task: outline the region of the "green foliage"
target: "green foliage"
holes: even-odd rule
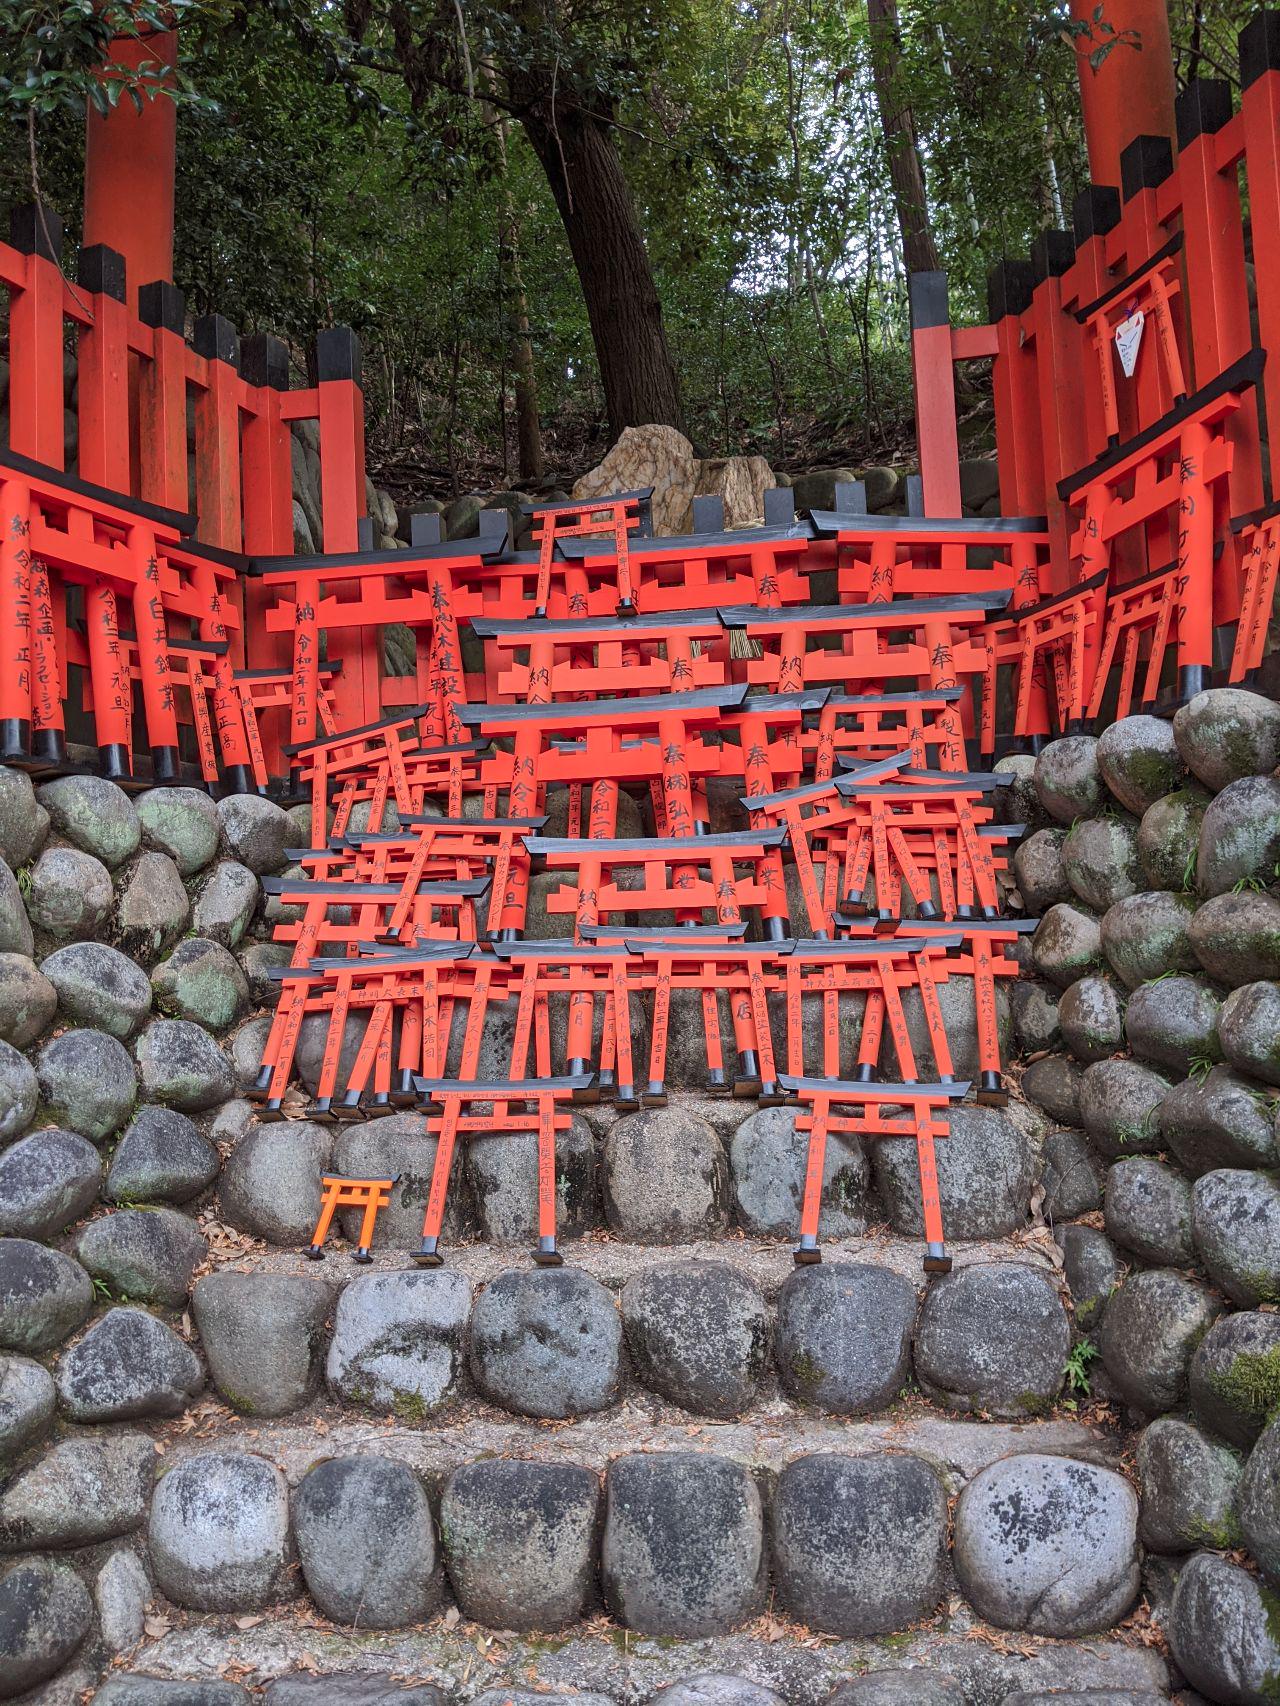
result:
[[[1089,1366],[1100,1354],[1097,1346],[1088,1338],[1080,1338],[1072,1347],[1065,1366],[1065,1379],[1069,1391],[1086,1397],[1090,1394],[1091,1380]]]
[[[201,100],[185,72],[169,79],[161,62],[143,56],[135,65],[116,58],[118,40],[145,42],[148,37],[171,28],[194,10],[197,0],[104,0],[0,0],[0,115],[25,126],[65,110],[82,117],[89,104],[105,114],[127,98],[140,111],[144,102],[162,95],[184,103]]]
[[[1202,1084],[1218,1062],[1212,1054],[1191,1054],[1188,1061],[1188,1078],[1197,1085]]]
[[[760,453],[784,470],[912,458],[909,346],[898,222],[871,70],[865,5],[807,0],[579,0],[571,7],[498,0],[348,0],[339,8],[307,0],[0,0],[0,105],[13,123],[0,130],[0,198],[30,197],[27,116],[37,114],[41,187],[76,236],[85,103],[143,102],[160,92],[153,69],[95,71],[109,40],[180,22],[180,67],[164,96],[180,102],[176,277],[194,312],[222,311],[245,331],[270,328],[288,340],[300,381],[316,328],[352,324],[363,339],[371,466],[401,494],[441,496],[516,483],[512,355],[512,264],[522,278],[549,467],[564,479],[594,461],[606,443],[595,347],[558,207],[521,120],[548,76],[554,79],[554,116],[588,111],[606,125],[620,154],[656,281],[690,435],[701,455]],[[899,0],[902,51],[895,98],[910,111],[924,166],[929,217],[957,321],[985,318],[985,275],[1002,256],[1024,254],[1044,225],[1068,226],[1072,197],[1087,179],[1076,86],[1078,54],[1134,50],[1101,14],[1074,35],[1051,0]],[[1236,18],[1174,0],[1173,23],[1181,73],[1216,72],[1207,57],[1231,53]],[[961,400],[964,454],[991,449],[982,364],[970,364],[975,391]]]

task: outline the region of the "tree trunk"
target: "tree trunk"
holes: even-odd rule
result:
[[[603,387],[609,428],[615,439],[625,427],[653,423],[682,427],[678,378],[667,346],[661,309],[639,223],[609,126],[576,108],[553,108],[548,97],[523,106],[521,122],[548,180],[565,229],[587,309]]]
[[[545,471],[538,396],[526,291],[519,255],[519,223],[508,173],[508,123],[486,102],[488,113],[494,125],[501,193],[498,228],[499,260],[505,332],[514,379],[517,444],[518,480],[522,486],[542,482]],[[487,87],[492,90],[498,81],[493,66],[486,62],[481,69]],[[504,420],[504,471],[506,453]]]
[[[901,52],[896,0],[866,0],[874,86],[886,145],[907,273],[938,270],[940,263],[929,220],[923,169],[910,110],[899,98]]]

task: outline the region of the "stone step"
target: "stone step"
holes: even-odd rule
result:
[[[591,1693],[624,1706],[638,1706],[677,1680],[711,1673],[746,1678],[774,1690],[788,1706],[821,1706],[836,1683],[864,1673],[920,1667],[958,1679],[968,1706],[998,1706],[1013,1692],[1053,1688],[1132,1690],[1164,1697],[1169,1685],[1168,1667],[1156,1651],[1105,1635],[1077,1643],[1003,1634],[979,1624],[959,1596],[949,1600],[935,1628],[875,1639],[842,1640],[816,1636],[770,1612],[740,1633],[678,1642],[632,1635],[604,1619],[568,1634],[541,1638],[497,1634],[441,1616],[418,1630],[389,1632],[341,1631],[321,1620],[286,1609],[245,1631],[230,1618],[172,1613],[175,1627],[130,1656],[130,1668],[160,1676],[191,1678],[231,1675],[254,1687],[283,1676],[352,1673],[436,1684],[453,1703],[469,1702],[491,1689],[546,1691],[555,1694]]]
[[[939,1407],[1017,1421],[1048,1411],[1060,1398],[1073,1331],[1056,1247],[1043,1226],[1007,1240],[958,1248],[956,1270],[925,1285],[918,1244],[887,1235],[834,1242],[820,1264],[796,1267],[784,1245],[724,1237],[672,1249],[590,1238],[566,1245],[566,1266],[550,1269],[512,1260],[516,1253],[462,1245],[444,1268],[422,1269],[386,1253],[366,1267],[335,1256],[318,1264],[299,1253],[255,1249],[196,1282],[189,1312],[217,1392],[242,1414],[262,1418],[300,1411],[323,1389],[363,1413],[424,1422],[475,1412],[477,1403],[538,1421],[613,1412],[624,1401],[678,1421],[762,1414],[802,1417],[809,1408],[836,1415],[885,1414],[920,1387]]]
[[[755,1469],[775,1472],[796,1457],[815,1452],[863,1453],[889,1451],[915,1454],[929,1461],[955,1491],[991,1463],[1016,1453],[1041,1452],[1119,1468],[1125,1450],[1122,1435],[1068,1417],[1005,1423],[945,1417],[914,1403],[874,1420],[827,1417],[773,1403],[738,1421],[703,1420],[648,1398],[623,1402],[609,1413],[549,1424],[515,1419],[494,1408],[464,1405],[441,1424],[421,1427],[363,1418],[324,1401],[275,1422],[239,1416],[217,1402],[198,1403],[186,1419],[159,1429],[166,1463],[215,1450],[250,1451],[272,1460],[295,1485],[320,1458],[372,1453],[408,1464],[436,1486],[456,1466],[489,1457],[578,1464],[600,1474],[621,1453],[671,1451],[714,1452]]]

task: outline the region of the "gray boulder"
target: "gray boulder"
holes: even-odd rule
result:
[[[604,1204],[607,1223],[622,1237],[640,1243],[683,1243],[723,1231],[728,1223],[729,1197],[728,1166],[722,1142],[708,1123],[691,1112],[674,1106],[663,1109],[647,1109],[617,1121],[607,1133],[603,1155]]]
[[[73,1251],[94,1280],[101,1283],[112,1296],[177,1309],[186,1303],[195,1270],[208,1258],[208,1246],[195,1221],[171,1208],[121,1209],[92,1221],[78,1236]]]
[[[49,813],[38,801],[29,774],[15,769],[0,767],[0,856],[13,871],[29,861],[43,844],[49,828]]]
[[[10,1044],[0,1040],[0,1145],[9,1143],[26,1129],[35,1115],[39,1097],[39,1087],[34,1069],[26,1058]]]
[[[1150,888],[1181,892],[1193,888],[1201,824],[1210,795],[1193,784],[1166,795],[1152,804],[1143,814],[1137,837],[1138,857],[1145,881]]]
[[[236,1085],[230,1063],[213,1038],[198,1025],[182,1020],[156,1019],[147,1026],[135,1047],[144,1098],[187,1112],[199,1112],[216,1106],[233,1096]]]
[[[41,1047],[35,1063],[44,1111],[56,1123],[97,1142],[117,1130],[134,1107],[137,1094],[137,1080],[133,1061],[121,1041],[94,1030],[72,1029],[55,1036]]]
[[[93,1286],[85,1270],[69,1257],[27,1239],[0,1238],[0,1349],[37,1354],[56,1348],[88,1316],[93,1304]]]
[[[286,864],[286,851],[293,841],[292,826],[284,811],[272,802],[256,795],[235,795],[223,798],[217,805],[223,842],[231,856],[258,876],[275,872]]]
[[[1189,1364],[1194,1350],[1221,1309],[1205,1289],[1172,1270],[1153,1269],[1131,1274],[1110,1299],[1101,1328],[1100,1347],[1103,1366],[1124,1403],[1151,1417],[1174,1408],[1185,1394]]]
[[[367,1628],[390,1628],[423,1622],[436,1607],[440,1596],[440,1574],[431,1510],[422,1484],[408,1465],[376,1455],[333,1458],[311,1470],[301,1481],[293,1501],[294,1534],[306,1587],[323,1614],[344,1625]]]
[[[995,819],[1002,823],[1024,823],[1032,832],[1050,823],[1049,815],[1041,804],[1035,785],[1035,756],[1014,753],[997,760],[992,768],[996,773],[1012,775],[1013,779],[1011,783],[998,789],[993,801]]]
[[[274,1006],[279,994],[279,986],[272,973],[290,965],[294,950],[289,944],[272,942],[251,942],[240,948],[235,957],[248,986],[250,1005]]]
[[[1144,1061],[1177,1074],[1185,1074],[1194,1066],[1221,1058],[1218,1027],[1221,1008],[1217,991],[1197,977],[1168,975],[1135,989],[1130,997],[1125,1016],[1125,1037],[1132,1052]]]
[[[563,1267],[508,1271],[497,1276],[478,1297],[471,1318],[470,1355],[472,1374],[490,1401],[516,1414],[559,1419],[605,1409],[618,1400],[622,1381],[622,1330],[618,1311],[607,1289],[584,1272]]]
[[[226,1041],[225,1046],[230,1057],[237,1087],[243,1090],[251,1089],[256,1082],[270,1034],[272,1019],[271,1014],[262,1014],[245,1021]]]
[[[261,893],[258,878],[245,866],[233,860],[222,860],[211,871],[194,904],[192,915],[193,927],[199,935],[232,949],[240,944],[256,912]]]
[[[1280,782],[1270,776],[1250,776],[1231,782],[1208,804],[1202,821],[1197,864],[1197,886],[1202,896],[1224,894],[1238,885],[1256,883],[1266,886],[1274,880],[1280,853]]]
[[[27,1359],[0,1354],[0,1466],[9,1464],[46,1432],[52,1420],[56,1403],[56,1389],[51,1375],[38,1363]]]
[[[253,1612],[285,1596],[290,1586],[287,1572],[290,1561],[288,1496],[284,1477],[276,1466],[248,1451],[198,1454],[178,1462],[159,1481],[152,1502],[148,1535],[152,1564],[158,1588],[177,1605],[198,1611]]]
[[[193,1681],[164,1679],[129,1673],[112,1675],[99,1687],[94,1696],[95,1706],[251,1706],[251,1699],[246,1690],[234,1683],[212,1680]]]
[[[132,802],[122,789],[105,779],[89,775],[69,775],[47,783],[38,789],[37,798],[48,813],[54,829],[77,847],[101,860],[110,869],[114,869],[133,856],[141,845],[141,822]]]
[[[447,1698],[443,1691],[430,1683],[404,1684],[391,1675],[363,1672],[311,1676],[301,1673],[279,1678],[269,1684],[264,1698],[265,1706],[447,1706]],[[487,1691],[491,1706],[498,1706],[497,1697],[519,1706],[523,1690],[493,1689]],[[586,1706],[613,1706],[598,1696],[580,1696]],[[484,1698],[476,1696],[475,1706]]]
[[[1101,913],[1138,890],[1141,882],[1137,851],[1137,821],[1127,815],[1107,815],[1082,818],[1068,830],[1061,851],[1063,871],[1075,895],[1091,910]]]
[[[330,1128],[305,1121],[287,1121],[254,1128],[235,1147],[224,1166],[219,1185],[219,1202],[222,1216],[231,1226],[285,1247],[310,1244],[319,1217],[322,1194],[321,1178],[329,1169],[333,1138]],[[372,1167],[369,1177],[389,1176]]]
[[[17,1564],[0,1577],[0,1698],[11,1698],[36,1687],[64,1667],[83,1644],[92,1626],[93,1611],[89,1593],[71,1567],[43,1558],[31,1558]]]
[[[1121,898],[1108,907],[1101,921],[1102,948],[1107,961],[1130,991],[1150,979],[1164,976],[1171,971],[1196,972],[1200,964],[1191,946],[1190,927],[1196,908],[1193,896],[1155,889]]]
[[[31,869],[31,884],[27,890],[27,914],[38,931],[55,942],[78,942],[86,937],[95,937],[115,904],[110,872],[100,860],[75,848],[46,848]]]
[[[193,1021],[216,1033],[227,1029],[244,1013],[249,1003],[248,980],[234,956],[222,944],[198,937],[188,937],[178,944],[171,955],[153,970],[151,984],[158,1008],[173,1017]]]
[[[1277,1159],[1271,1106],[1257,1086],[1223,1066],[1214,1067],[1205,1077],[1188,1079],[1172,1088],[1162,1102],[1159,1117],[1161,1135],[1185,1171],[1194,1178],[1220,1167],[1274,1166]]]
[[[0,1039],[19,1049],[25,1049],[35,1042],[52,1020],[57,1007],[57,990],[29,958],[15,953],[0,953]]]
[[[1246,1463],[1239,1487],[1239,1524],[1246,1546],[1273,1588],[1280,1584],[1280,1419],[1273,1419],[1256,1443]]]
[[[55,1375],[60,1405],[70,1420],[81,1422],[112,1422],[148,1416],[179,1415],[202,1388],[205,1381],[199,1361],[184,1341],[158,1318],[137,1307],[113,1307],[93,1324],[85,1335],[60,1357]]]
[[[708,1453],[668,1452],[614,1458],[605,1479],[605,1510],[600,1559],[601,1580],[607,1606],[621,1624],[641,1634],[688,1639],[727,1632],[754,1617],[763,1607],[767,1583],[762,1501],[754,1478],[745,1466]]]
[[[1019,1263],[968,1266],[933,1281],[925,1297],[915,1338],[915,1370],[924,1391],[950,1408],[1020,1418],[1048,1410],[1062,1387],[1071,1335],[1068,1317],[1055,1287],[1042,1272]]]
[[[1280,1413],[1280,1314],[1236,1310],[1217,1319],[1194,1352],[1188,1375],[1188,1401],[1198,1421],[1233,1446],[1249,1448],[1273,1416]]]
[[[1114,982],[1107,977],[1091,975],[1077,980],[1063,992],[1058,1005],[1058,1016],[1063,1040],[1073,1056],[1085,1064],[1108,1058],[1124,1046],[1125,1002]]]
[[[1078,1126],[1080,1122],[1080,1089],[1082,1070],[1076,1063],[1061,1055],[1050,1055],[1028,1065],[1023,1073],[1022,1090],[1027,1100],[1044,1111],[1052,1119],[1064,1125]]]
[[[144,1519],[155,1478],[157,1459],[153,1441],[146,1435],[130,1433],[72,1438],[57,1442],[37,1461],[10,1480],[0,1497],[0,1551],[89,1546],[139,1528]]]
[[[780,1380],[792,1397],[831,1413],[850,1415],[883,1410],[897,1398],[909,1380],[912,1331],[917,1313],[917,1297],[912,1283],[889,1269],[866,1263],[836,1263],[800,1266],[784,1281],[779,1294],[775,1348]]]
[[[172,1109],[144,1103],[138,1110],[117,1143],[106,1177],[104,1195],[115,1203],[164,1202],[183,1203],[200,1194],[218,1174],[220,1159],[216,1147],[202,1136],[189,1117]]]
[[[1260,981],[1243,985],[1231,991],[1221,1005],[1218,1029],[1222,1052],[1229,1063],[1239,1071],[1272,1086],[1280,1086],[1280,984]]]
[[[147,852],[142,854],[118,884],[113,922],[119,947],[148,965],[171,947],[186,930],[190,917],[190,900],[177,866],[167,854]]]
[[[0,951],[15,953],[29,957],[34,954],[34,935],[21,888],[9,867],[0,860]]]
[[[494,1244],[523,1244],[537,1238],[537,1141],[534,1133],[496,1131],[471,1137],[466,1145],[466,1168],[485,1240]],[[567,1131],[555,1135],[556,1223],[559,1237],[576,1238],[598,1224],[600,1214],[597,1149],[590,1128],[580,1116],[573,1115]]]
[[[1020,978],[1012,983],[1009,993],[1013,1029],[1022,1054],[1030,1054],[1056,1048],[1062,1040],[1058,1014],[1058,991],[1048,984],[1031,978]]]
[[[1271,979],[1280,976],[1280,901],[1269,894],[1246,891],[1215,896],[1199,908],[1190,926],[1191,945],[1204,970],[1217,982],[1231,988],[1263,978]]]
[[[1182,1553],[1207,1545],[1229,1549],[1239,1542],[1239,1528],[1235,1507],[1241,1472],[1237,1456],[1186,1421],[1163,1416],[1146,1427],[1138,1443],[1137,1464],[1141,1489],[1139,1534],[1144,1546],[1158,1553]]]
[[[1216,793],[1238,778],[1272,772],[1280,761],[1280,707],[1257,694],[1239,688],[1223,687],[1198,693],[1175,713],[1172,729],[1179,754],[1193,775]]]
[[[1063,1273],[1073,1301],[1076,1323],[1082,1331],[1092,1330],[1100,1319],[1119,1280],[1120,1266],[1114,1249],[1105,1234],[1088,1225],[1068,1225],[1057,1228],[1055,1239],[1063,1255]]]
[[[1259,1303],[1280,1301],[1280,1184],[1268,1173],[1239,1169],[1219,1169],[1197,1179],[1193,1193],[1192,1218],[1193,1239],[1202,1264],[1211,1279],[1239,1306],[1253,1308]]]
[[[1055,820],[1066,824],[1095,815],[1104,800],[1104,789],[1098,761],[1098,743],[1093,737],[1077,734],[1046,743],[1035,759],[1034,784],[1042,805]]]
[[[55,986],[60,1011],[69,1020],[99,1029],[124,1040],[140,1028],[151,1008],[151,987],[143,971],[127,956],[104,944],[81,942],[60,948],[41,962],[40,972]]]
[[[94,1575],[93,1592],[103,1644],[110,1653],[117,1654],[136,1646],[145,1632],[145,1611],[152,1597],[151,1583],[138,1553],[125,1544],[110,1552]],[[119,1690],[107,1694],[108,1682],[99,1692],[96,1698],[128,1703],[129,1695]],[[219,1696],[211,1695],[206,1706],[216,1706]],[[134,1695],[133,1706],[146,1706],[145,1701]],[[199,1701],[189,1701],[187,1706],[200,1706]],[[121,1683],[127,1688],[129,1679],[121,1678]],[[235,1685],[210,1684],[212,1688]]]
[[[1194,1258],[1191,1235],[1191,1186],[1177,1170],[1147,1156],[1132,1156],[1116,1162],[1108,1169],[1105,1192],[1105,1221],[1107,1233],[1119,1247],[1140,1261],[1155,1266],[1180,1268],[1190,1266]]]
[[[797,1237],[808,1147],[807,1134],[797,1130],[795,1109],[763,1106],[740,1123],[730,1140],[729,1159],[736,1220],[749,1232],[763,1237]],[[827,1237],[857,1236],[866,1230],[866,1203],[870,1170],[863,1144],[856,1135],[830,1134],[824,1160],[820,1223]]]
[[[341,1128],[333,1145],[333,1171],[346,1176],[398,1178],[387,1207],[379,1213],[372,1246],[375,1251],[391,1248],[418,1249],[436,1156],[436,1140],[426,1115],[402,1112],[367,1124]],[[475,1236],[478,1225],[471,1188],[460,1146],[451,1170],[442,1233],[444,1243],[462,1242]],[[359,1232],[360,1210],[341,1213],[342,1232],[352,1243]]]
[[[407,1420],[419,1419],[452,1398],[463,1366],[465,1336],[471,1309],[471,1285],[464,1275],[444,1269],[364,1274],[351,1281],[338,1296],[325,1374],[332,1393],[355,1403],[392,1410]]]
[[[769,1361],[770,1322],[765,1302],[756,1286],[725,1262],[685,1261],[647,1268],[629,1280],[620,1298],[624,1331],[632,1362],[640,1382],[678,1406],[697,1414],[728,1418],[741,1414],[754,1400]]]
[[[1264,1706],[1273,1696],[1274,1679],[1280,1672],[1280,1635],[1276,1631],[1270,1601],[1255,1576],[1209,1551],[1195,1555],[1178,1576],[1167,1626],[1172,1654],[1187,1681],[1210,1700],[1236,1703],[1240,1706]]]
[[[1079,1099],[1080,1121],[1100,1152],[1109,1160],[1128,1154],[1154,1152],[1160,1148],[1160,1111],[1171,1086],[1169,1080],[1151,1068],[1135,1060],[1115,1059],[1098,1062],[1086,1068],[1080,1082]]]
[[[192,1291],[192,1312],[213,1382],[227,1402],[242,1413],[268,1417],[284,1415],[308,1402],[317,1392],[325,1343],[325,1324],[334,1300],[331,1287],[319,1279],[269,1272],[248,1274],[225,1270],[202,1277]]]
[[[783,1706],[782,1697],[769,1688],[743,1677],[718,1673],[704,1673],[684,1678],[653,1697],[652,1706]]]
[[[12,1235],[45,1240],[81,1218],[97,1198],[102,1172],[101,1159],[91,1143],[76,1134],[51,1126],[28,1134],[0,1154],[0,1236]]]
[[[215,857],[218,845],[219,819],[216,806],[207,794],[196,788],[155,788],[138,795],[133,802],[141,823],[144,844],[171,856],[183,877],[191,876],[204,869]]]
[[[886,1635],[933,1613],[943,1592],[947,1521],[947,1494],[935,1470],[919,1457],[875,1454],[857,1457],[818,1453],[793,1459],[780,1472],[772,1504],[771,1531],[776,1599],[782,1608],[808,1627],[847,1637]]]
[[[1097,759],[1103,780],[1112,794],[1130,811],[1140,816],[1157,800],[1178,787],[1186,775],[1170,722],[1156,716],[1139,714],[1124,717],[1109,725],[1098,738]]]
[[[491,1628],[552,1631],[574,1624],[581,1617],[594,1581],[594,1550],[600,1489],[594,1473],[574,1464],[490,1460],[461,1465],[446,1480],[440,1503],[440,1536],[449,1577],[463,1617]]]
[[[1071,902],[1074,894],[1063,865],[1062,851],[1067,831],[1058,827],[1037,830],[1018,844],[1013,856],[1013,867],[1018,889],[1028,912],[1039,914],[1058,902]]]
[[[1026,1223],[1035,1164],[1027,1138],[1007,1116],[996,1109],[974,1106],[954,1106],[949,1115],[950,1135],[937,1143],[937,1175],[944,1222],[950,1237],[964,1239],[1003,1237]],[[920,1199],[917,1149],[914,1140],[899,1138],[875,1139],[872,1155],[876,1185],[892,1228],[901,1236],[923,1235],[923,1212]]]
[[[1069,1128],[1048,1133],[1042,1144],[1043,1183],[1045,1194],[1043,1213],[1049,1222],[1069,1221],[1101,1207],[1103,1170],[1099,1159],[1082,1132]]]
[[[963,1490],[955,1513],[954,1566],[961,1591],[983,1618],[998,1627],[1064,1639],[1104,1631],[1126,1614],[1140,1590],[1140,1571],[1137,1538],[1138,1499],[1129,1483],[1118,1473],[1074,1459],[1030,1453],[1004,1458],[978,1473]]]
[[[1031,961],[1038,974],[1060,989],[1064,989],[1079,978],[1102,968],[1103,960],[1100,925],[1096,918],[1069,903],[1056,903],[1044,913],[1031,941]]]

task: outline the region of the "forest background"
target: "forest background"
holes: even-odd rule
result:
[[[1083,26],[1046,0],[322,0],[19,0],[0,0],[0,202],[30,200],[33,181],[77,237],[86,100],[178,99],[176,276],[194,313],[222,312],[242,331],[271,330],[287,340],[301,380],[316,329],[350,324],[363,339],[370,471],[397,495],[452,497],[472,487],[568,485],[628,424],[678,424],[704,457],[762,453],[778,471],[893,461],[908,456],[912,438],[906,272],[945,268],[957,321],[985,318],[985,275],[1002,256],[1023,256],[1045,226],[1070,227],[1072,199],[1087,180],[1076,71],[1118,53],[1141,75],[1142,43],[1113,28],[1102,3]],[[1170,0],[1176,76],[1235,78],[1235,36],[1254,2]],[[147,32],[175,15],[181,24],[179,84],[157,97],[147,78],[95,74],[113,30]],[[988,418],[980,366],[962,395],[968,449],[982,449]]]

